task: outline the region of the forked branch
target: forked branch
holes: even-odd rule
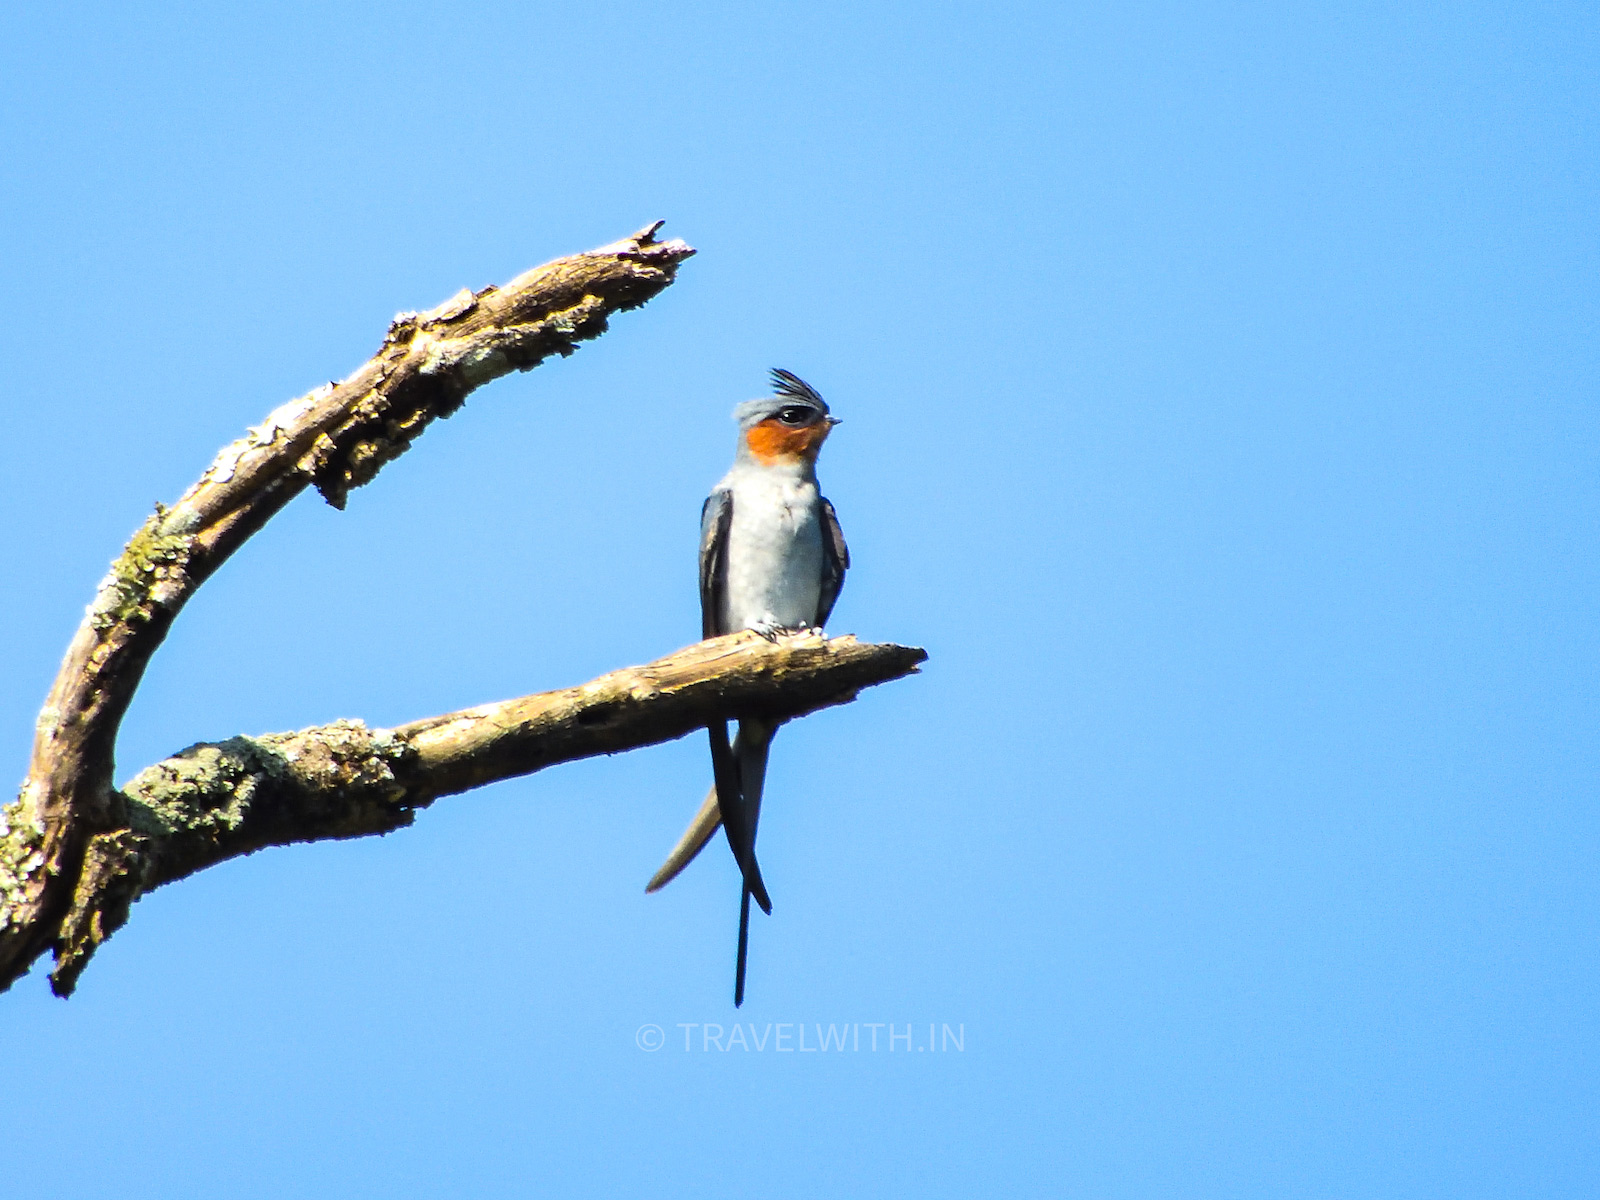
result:
[[[0,990],[10,986],[44,952],[55,950],[54,989],[67,995],[96,947],[127,918],[129,904],[148,889],[267,845],[379,833],[402,826],[434,798],[567,760],[674,738],[714,718],[751,711],[787,716],[851,699],[856,689],[914,671],[922,651],[811,636],[770,645],[747,636],[720,639],[568,691],[539,695],[378,731],[347,721],[305,731],[196,746],[139,774],[121,792],[112,785],[116,733],[147,665],[186,600],[234,551],[308,485],[336,506],[407,448],[433,418],[451,415],[473,389],[513,370],[526,370],[601,333],[611,315],[641,305],[667,286],[692,249],[680,241],[656,241],[657,224],[617,243],[545,264],[500,287],[461,292],[433,310],[397,316],[377,354],[355,373],[282,406],[222,453],[171,508],[159,506],[115,560],[75,636],[38,720],[29,771],[17,800],[0,811]]]

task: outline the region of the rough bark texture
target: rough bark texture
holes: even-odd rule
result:
[[[643,746],[683,736],[715,719],[747,714],[783,719],[851,700],[859,689],[913,672],[926,656],[918,649],[803,633],[768,642],[749,632],[700,643],[649,665],[618,670],[581,686],[472,708],[390,729],[371,729],[354,720],[304,730],[196,745],[139,773],[117,795],[128,821],[123,828],[91,834],[68,915],[62,923],[52,987],[67,996],[96,948],[128,919],[130,904],[145,892],[215,864],[272,845],[386,833],[410,824],[416,810],[443,796],[579,758]]]
[[[613,245],[550,262],[498,288],[462,292],[434,310],[397,316],[377,354],[344,382],[326,385],[277,409],[257,428],[223,450],[202,477],[170,508],[159,506],[112,565],[71,645],[39,718],[29,769],[18,800],[0,812],[0,988],[8,986],[52,946],[69,961],[116,912],[112,894],[127,887],[141,834],[125,796],[112,787],[116,731],[147,665],[183,604],[232,552],[305,487],[313,484],[336,507],[411,443],[433,418],[451,414],[474,388],[513,370],[525,370],[604,331],[609,315],[641,305],[673,281],[677,266],[694,252],[684,242],[654,240],[657,225]],[[337,770],[365,770],[360,752],[347,762],[332,752]],[[108,897],[86,908],[75,902],[81,893]]]

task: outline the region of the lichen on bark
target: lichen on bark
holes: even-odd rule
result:
[[[119,624],[128,625],[148,621],[152,613],[152,604],[167,602],[173,598],[164,593],[179,588],[194,544],[194,535],[182,529],[183,519],[158,503],[154,513],[144,522],[112,564],[93,605],[91,618],[96,630],[106,634]]]
[[[16,922],[22,911],[20,906],[26,895],[28,882],[44,862],[44,829],[25,787],[24,795],[0,808],[0,927]]]
[[[69,994],[94,951],[127,920],[132,903],[148,891],[225,860],[273,845],[384,833],[410,824],[414,814],[396,774],[416,753],[386,730],[369,730],[361,721],[341,721],[296,733],[230,738],[223,742],[197,744],[142,771],[118,792],[126,826],[91,836],[66,920],[51,982],[58,994]]]

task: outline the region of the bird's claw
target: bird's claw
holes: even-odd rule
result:
[[[791,626],[787,626],[768,621],[758,621],[749,626],[751,630],[770,643],[776,644],[780,636],[794,636],[812,633],[821,633],[821,628],[803,621]]]

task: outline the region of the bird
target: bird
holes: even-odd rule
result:
[[[786,369],[771,370],[772,395],[740,404],[732,414],[740,429],[733,466],[711,492],[702,509],[699,570],[703,638],[749,629],[772,641],[781,633],[823,628],[835,606],[851,561],[834,506],[820,493],[814,468],[822,445],[839,421],[815,389]],[[734,1007],[744,1003],[751,898],[770,916],[772,906],[754,853],[770,744],[781,721],[744,716],[730,745],[726,722],[718,719],[708,726],[714,782],[701,808],[645,890],[654,893],[677,876],[711,839],[720,823],[742,875]]]

